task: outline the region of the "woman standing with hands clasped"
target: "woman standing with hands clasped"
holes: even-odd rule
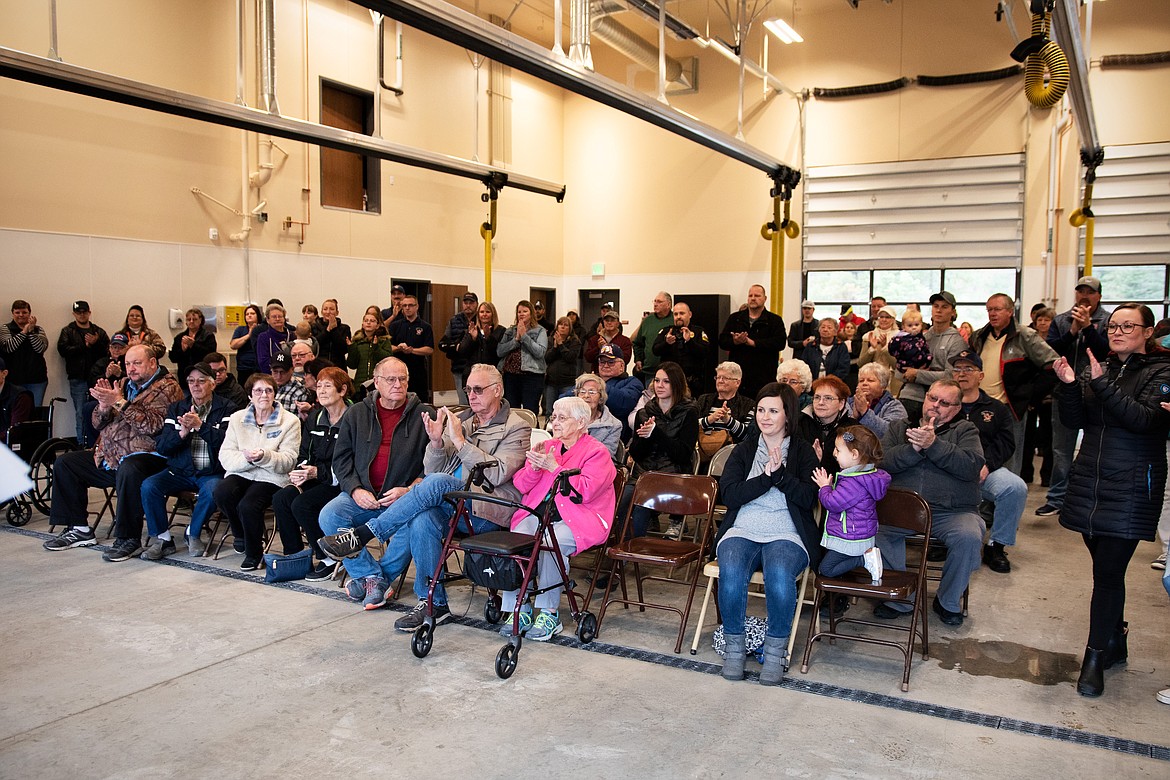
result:
[[[505,398],[513,408],[524,408],[538,414],[547,365],[545,357],[548,345],[548,334],[535,318],[532,304],[525,299],[517,303],[515,324],[504,332],[497,349],[498,355],[502,360],[501,369],[504,378]]]
[[[1111,353],[1102,365],[1089,350],[1087,367],[1078,377],[1065,356],[1052,365],[1059,382],[1056,390],[1062,422],[1070,428],[1084,428],[1083,444],[1070,472],[1067,500],[1061,512],[1060,524],[1081,534],[1092,559],[1093,582],[1088,641],[1076,690],[1083,696],[1100,696],[1104,689],[1103,671],[1127,660],[1127,625],[1124,618],[1126,568],[1140,540],[1153,541],[1165,490],[1167,471],[1165,444],[1170,426],[1170,413],[1160,404],[1170,400],[1170,353],[1153,342],[1154,315],[1147,306],[1129,302],[1116,307],[1105,328]]]

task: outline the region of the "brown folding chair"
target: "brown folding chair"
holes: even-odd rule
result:
[[[906,539],[907,548],[916,548],[921,554],[926,563],[926,578],[928,582],[941,582],[945,557],[940,561],[929,561],[926,556],[927,548],[925,543],[926,537],[921,534],[914,534]],[[968,584],[961,597],[961,611],[964,616],[969,615],[969,599],[970,585]],[[936,537],[930,537],[930,546],[941,545],[941,541]]]
[[[815,596],[801,669],[807,674],[813,643],[823,637],[828,637],[831,643],[838,638],[898,648],[904,655],[902,690],[908,692],[915,637],[921,636],[923,661],[927,659],[929,651],[926,606],[926,551],[929,546],[931,515],[929,507],[922,497],[910,490],[891,488],[877,506],[879,525],[888,528],[899,528],[924,535],[925,546],[916,570],[908,571],[885,570],[880,584],[874,586],[867,571],[855,570],[836,578],[827,578],[817,575],[814,581]],[[912,605],[910,626],[906,626],[858,618],[838,617],[830,610],[828,630],[821,629],[819,617],[820,606],[826,595],[830,597],[837,595],[889,601]],[[838,626],[847,623],[903,632],[907,635],[904,642],[874,637],[838,632]]]
[[[639,478],[622,524],[621,541],[606,550],[610,575],[598,620],[599,631],[609,604],[616,603],[639,606],[641,612],[647,607],[675,612],[681,617],[674,653],[680,652],[699,577],[713,536],[713,514],[718,483],[710,476],[648,472]],[[633,510],[637,505],[655,512],[698,516],[700,525],[697,542],[649,537],[629,538]],[[647,580],[685,585],[688,591],[685,607],[647,602],[644,595],[643,584]],[[637,589],[637,600],[631,600],[626,593],[621,599],[611,595],[615,568],[632,565]],[[642,575],[640,567],[644,564],[668,568],[668,576]],[[692,569],[685,580],[669,576],[682,566]]]
[[[615,515],[611,520],[610,532],[604,543],[592,549],[594,560],[589,578],[589,585],[583,598],[584,605],[583,610],[588,611],[596,587],[595,583],[600,575],[603,563],[607,560],[606,551],[621,539],[622,523],[617,520],[617,507],[620,503],[627,477],[626,467],[618,466],[614,477],[615,503]],[[627,596],[625,581],[621,582],[623,596]]]

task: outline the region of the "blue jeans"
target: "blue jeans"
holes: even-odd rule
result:
[[[223,479],[223,474],[216,474],[199,477],[187,477],[179,475],[168,469],[147,478],[142,484],[141,494],[148,532],[151,537],[155,537],[168,529],[168,519],[166,509],[166,498],[183,491],[196,491],[197,496],[191,515],[187,535],[197,537],[216,506],[214,496],[214,488]]]
[[[1063,507],[1068,485],[1068,480],[1079,430],[1066,427],[1060,419],[1058,398],[1054,397],[1052,407],[1052,456],[1053,466],[1046,503],[1059,509]]]
[[[983,499],[995,503],[994,518],[990,533],[990,541],[1006,546],[1015,545],[1018,527],[1024,510],[1027,496],[1027,486],[1019,476],[1003,466],[988,475],[981,488]]]
[[[89,400],[88,385],[87,381],[83,379],[68,379],[70,396],[72,400],[75,412],[75,433],[79,446],[84,449],[92,446],[93,442],[87,441],[83,422],[85,417],[84,412],[85,401]]]
[[[778,541],[762,544],[738,537],[727,537],[720,542],[717,550],[720,572],[718,590],[719,603],[725,634],[739,635],[744,633],[749,581],[754,571],[763,570],[768,618],[767,636],[786,639],[790,634],[795,613],[797,596],[796,579],[808,564],[808,554],[798,545],[789,541]]]
[[[454,514],[454,508],[442,500],[442,495],[449,491],[462,489],[464,482],[452,476],[435,474],[427,477],[410,492],[413,493],[425,488],[433,502],[428,509],[414,514],[409,524],[409,554],[413,556],[415,566],[414,593],[421,600],[426,599],[429,587],[429,580],[434,574],[439,565],[444,541]],[[471,530],[475,533],[503,530],[500,526],[471,514]],[[436,585],[434,592],[434,605],[444,605],[448,602],[443,585]],[[460,530],[468,531],[466,520],[460,520]]]
[[[384,577],[389,584],[410,562],[409,547],[405,539],[398,539],[402,534],[398,534],[387,547],[381,561],[375,561],[368,549],[363,549],[356,558],[346,558],[342,562],[349,576],[356,580],[372,576]],[[391,509],[381,508],[370,510],[360,508],[348,493],[340,493],[321,510],[319,521],[324,536],[333,535],[343,528],[352,528],[368,523],[381,540],[389,536],[382,536],[372,522]],[[401,504],[413,490],[393,505]],[[393,534],[396,529],[390,529],[389,533]]]
[[[968,585],[971,575],[981,567],[984,521],[977,512],[936,509],[932,508],[931,536],[941,541],[947,548],[947,556],[943,566],[937,597],[942,606],[952,612],[960,612],[962,595]],[[890,527],[879,527],[878,546],[882,552],[884,567],[893,570],[906,571],[905,537],[912,533],[905,529]],[[911,608],[903,604],[888,604],[891,608],[908,613]]]
[[[32,394],[33,400],[33,405],[38,407],[43,405],[44,398],[47,388],[47,382],[39,383],[27,383],[23,386]]]

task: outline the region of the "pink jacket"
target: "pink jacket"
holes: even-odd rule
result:
[[[544,451],[553,453],[559,466],[555,471],[534,470],[527,463],[513,475],[513,485],[524,494],[523,503],[534,508],[544,499],[552,485],[556,474],[565,469],[581,469],[581,474],[569,478],[570,484],[582,494],[582,504],[573,503],[570,498],[557,494],[555,504],[563,521],[567,524],[576,543],[578,553],[602,543],[607,539],[614,518],[616,499],[614,488],[616,469],[607,448],[591,436],[586,433],[568,450],[563,452],[563,444],[555,439],[543,442]],[[529,514],[520,509],[512,517],[513,528]]]

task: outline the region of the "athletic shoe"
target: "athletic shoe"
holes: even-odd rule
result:
[[[685,518],[680,518],[678,519],[672,519],[668,529],[665,533],[665,538],[673,540],[680,540],[683,534]]]
[[[871,576],[871,584],[880,586],[883,572],[883,563],[879,549],[876,547],[872,547],[863,554],[864,566]]]
[[[173,539],[168,539],[164,541],[156,539],[141,553],[140,557],[145,560],[157,561],[175,553],[177,549]]]
[[[336,559],[356,557],[365,546],[352,528],[340,529],[337,534],[323,537],[319,543],[319,548],[332,558]]]
[[[388,584],[384,578],[376,576],[366,577],[364,582],[365,596],[363,600],[363,608],[366,610],[372,610],[380,608],[386,605]]]
[[[338,563],[334,562],[330,562],[320,561],[306,577],[306,581],[313,582],[327,581],[333,577],[336,571]]]
[[[1164,550],[1155,560],[1151,562],[1151,568],[1155,570],[1165,571],[1167,567],[1167,554]]]
[[[1161,703],[1170,705],[1170,688],[1166,688],[1156,693],[1156,699]]]
[[[420,600],[416,606],[411,612],[397,620],[394,624],[395,630],[406,633],[412,633],[425,622],[427,606],[426,600]],[[449,608],[446,604],[433,604],[433,617],[435,627],[451,619],[451,614]]]
[[[348,598],[354,601],[363,601],[365,597],[365,593],[364,578],[355,579],[351,578],[347,582],[345,586],[346,593]]]
[[[1060,513],[1061,508],[1048,503],[1046,503],[1035,510],[1035,515],[1041,517],[1054,515]]]
[[[234,538],[233,541],[233,548],[234,552],[240,554],[244,553],[246,549],[246,545],[245,541],[241,538]]]
[[[564,627],[559,618],[558,612],[542,611],[536,618],[531,628],[527,633],[527,638],[532,641],[548,641],[564,631]]]
[[[240,565],[240,569],[246,571],[252,571],[257,570],[263,567],[262,559],[257,557],[246,556]]]
[[[519,634],[522,636],[530,629],[533,624],[532,606],[528,604],[524,604],[520,612],[519,629]],[[513,623],[513,613],[503,613],[503,621],[499,632],[501,636],[508,637],[512,637]]]
[[[139,538],[121,538],[116,539],[111,549],[103,555],[103,560],[110,562],[121,562],[137,556],[142,552],[143,547]]]
[[[54,538],[43,543],[43,549],[50,551],[59,551],[77,547],[91,546],[96,544],[96,536],[93,530],[87,527],[83,530],[70,527]]]
[[[901,611],[889,606],[885,602],[880,602],[874,607],[873,612],[874,617],[885,620],[892,620],[911,615],[911,611]]]

